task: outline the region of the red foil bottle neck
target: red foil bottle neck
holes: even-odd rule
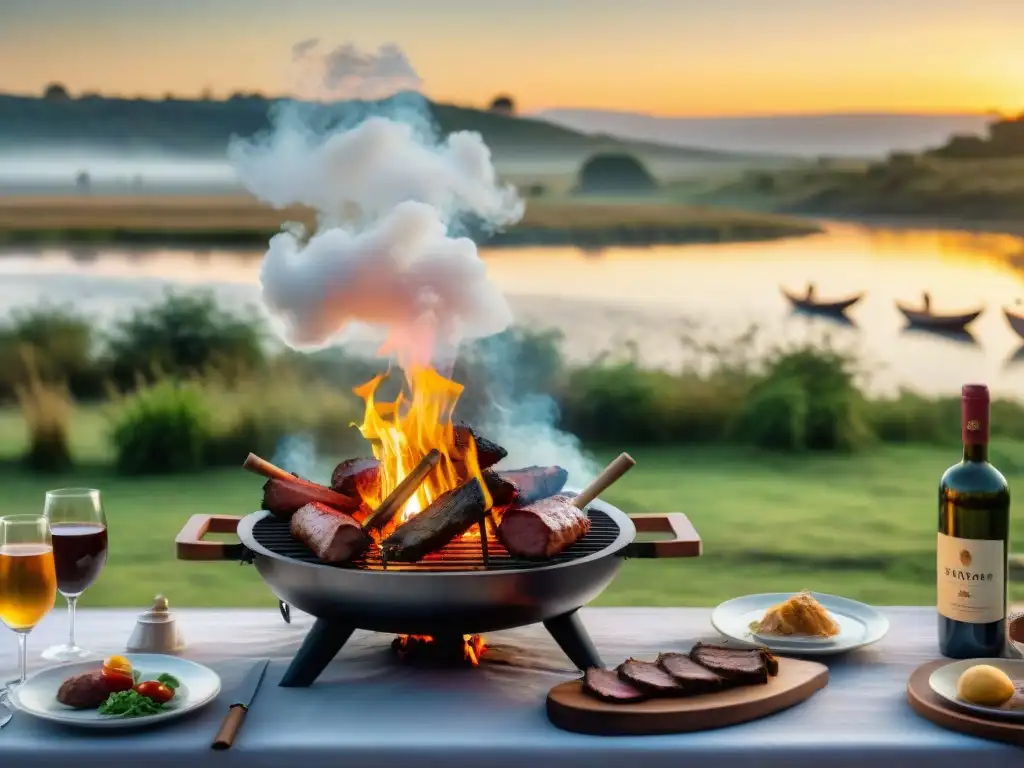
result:
[[[971,445],[988,444],[990,432],[990,397],[988,387],[980,384],[969,384],[962,387],[962,440],[965,445]]]

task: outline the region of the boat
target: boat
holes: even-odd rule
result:
[[[1022,338],[1024,338],[1024,315],[1018,313],[1004,307],[1003,312],[1011,328]]]
[[[928,310],[912,308],[897,301],[896,306],[905,317],[910,325],[917,328],[944,331],[964,331],[968,325],[978,318],[982,313],[983,309],[967,313],[952,315],[945,315],[935,314]]]
[[[796,309],[806,312],[822,314],[840,315],[863,298],[863,293],[857,294],[838,301],[824,302],[791,293],[783,287],[782,293]]]

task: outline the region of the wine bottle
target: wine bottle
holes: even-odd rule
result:
[[[1006,479],[988,460],[990,425],[990,395],[986,385],[970,384],[962,388],[962,418],[963,460],[943,473],[939,488],[937,563],[937,598],[939,649],[944,656],[957,659],[998,657],[1003,654],[1006,642],[1007,590],[1010,497]]]

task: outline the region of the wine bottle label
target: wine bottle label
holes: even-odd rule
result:
[[[1004,619],[1006,611],[1005,576],[1006,555],[1004,542],[1000,540],[966,539],[949,536],[939,532],[937,547],[937,607],[941,615],[952,620],[968,623],[991,623]]]

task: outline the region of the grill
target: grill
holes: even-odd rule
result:
[[[598,596],[615,577],[625,558],[690,557],[701,554],[700,538],[683,514],[632,517],[597,499],[586,508],[593,526],[587,535],[560,555],[537,563],[509,556],[494,536],[488,536],[488,555],[485,561],[480,540],[456,541],[416,564],[383,563],[375,547],[360,560],[343,565],[321,564],[307,547],[291,537],[288,524],[263,510],[244,517],[194,515],[176,538],[177,556],[185,560],[232,560],[252,563],[268,586],[281,601],[317,618],[280,683],[284,687],[310,686],[358,628],[378,632],[445,637],[487,633],[541,622],[578,669],[604,666],[576,611]],[[671,532],[672,540],[635,542],[636,532]],[[210,533],[238,532],[239,543],[203,540]]]
[[[591,528],[587,535],[567,550],[552,558],[540,562],[511,557],[493,535],[488,537],[488,558],[484,560],[480,540],[459,540],[413,564],[391,562],[383,563],[376,544],[362,557],[347,564],[324,566],[348,570],[407,572],[513,571],[567,563],[602,551],[614,545],[621,532],[619,527],[611,517],[602,511],[592,509],[587,512],[591,522]],[[303,563],[322,565],[310,549],[291,535],[288,522],[269,515],[257,521],[252,529],[253,540],[273,554]]]

